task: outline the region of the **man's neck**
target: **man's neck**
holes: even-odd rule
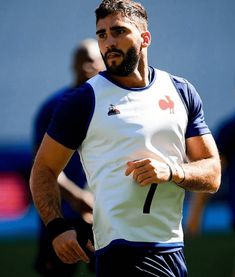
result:
[[[148,73],[148,69],[143,72],[141,72],[137,70],[125,77],[113,75],[111,75],[111,78],[116,82],[122,86],[132,88],[139,88],[147,86],[149,83]]]

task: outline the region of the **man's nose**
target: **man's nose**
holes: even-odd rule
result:
[[[109,35],[106,40],[106,45],[105,45],[107,49],[109,49],[115,46],[116,46],[116,39],[111,35]]]

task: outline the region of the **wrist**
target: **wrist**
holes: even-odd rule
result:
[[[74,230],[74,228],[69,224],[68,223],[64,218],[56,218],[52,220],[51,220],[46,226],[48,236],[51,242],[58,236],[64,232],[68,231],[69,230]]]
[[[173,177],[173,173],[172,168],[168,163],[167,165],[169,169],[169,176],[167,182],[171,182]]]
[[[180,184],[184,182],[185,180],[185,172],[182,166],[178,164],[175,164],[171,166],[172,172],[172,181],[176,183],[176,184]]]

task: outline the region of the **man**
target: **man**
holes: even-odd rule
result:
[[[66,93],[71,93],[75,88],[80,86],[87,80],[95,75],[100,71],[104,69],[104,64],[100,54],[100,53],[96,39],[86,39],[80,43],[78,47],[75,49],[72,61],[73,83],[68,87],[62,89],[55,93],[44,102],[37,113],[34,126],[34,148],[37,150],[50,123],[52,116],[61,97]],[[78,153],[74,153],[74,154],[64,171],[59,177],[58,180],[62,197],[62,208],[63,214],[69,223],[83,228],[85,233],[91,232],[92,214],[93,198],[90,192],[84,189],[86,182],[85,174],[84,174]],[[40,226],[39,247],[35,265],[35,270],[43,276],[55,276],[60,274],[64,276],[73,276],[77,268],[77,264],[65,264],[59,259],[55,253],[48,237],[44,223],[40,221]]]
[[[96,31],[98,42],[107,70],[94,77],[72,94],[64,98],[40,147],[31,174],[31,188],[35,204],[51,236],[54,248],[58,256],[66,263],[76,263],[79,259],[89,263],[89,258],[77,240],[79,234],[66,224],[60,211],[58,190],[55,179],[77,148],[80,153],[88,184],[94,193],[93,226],[97,264],[96,271],[97,276],[187,276],[187,271],[182,250],[183,244],[183,237],[181,225],[183,199],[185,190],[214,193],[218,190],[220,182],[220,165],[216,145],[204,120],[201,101],[193,86],[183,79],[171,76],[167,73],[148,66],[147,51],[151,41],[151,36],[148,30],[146,10],[140,4],[133,1],[104,0],[96,10]],[[92,250],[92,245],[88,239],[87,247]]]

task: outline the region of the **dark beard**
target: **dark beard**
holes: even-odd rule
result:
[[[123,77],[125,77],[127,76],[134,71],[139,60],[139,57],[137,53],[136,48],[133,47],[129,48],[126,54],[124,54],[121,50],[115,49],[113,49],[105,54],[105,56],[102,55],[106,68],[109,74],[112,75]],[[108,65],[106,61],[106,57],[109,52],[116,52],[120,54],[124,57],[123,61],[118,65]]]

